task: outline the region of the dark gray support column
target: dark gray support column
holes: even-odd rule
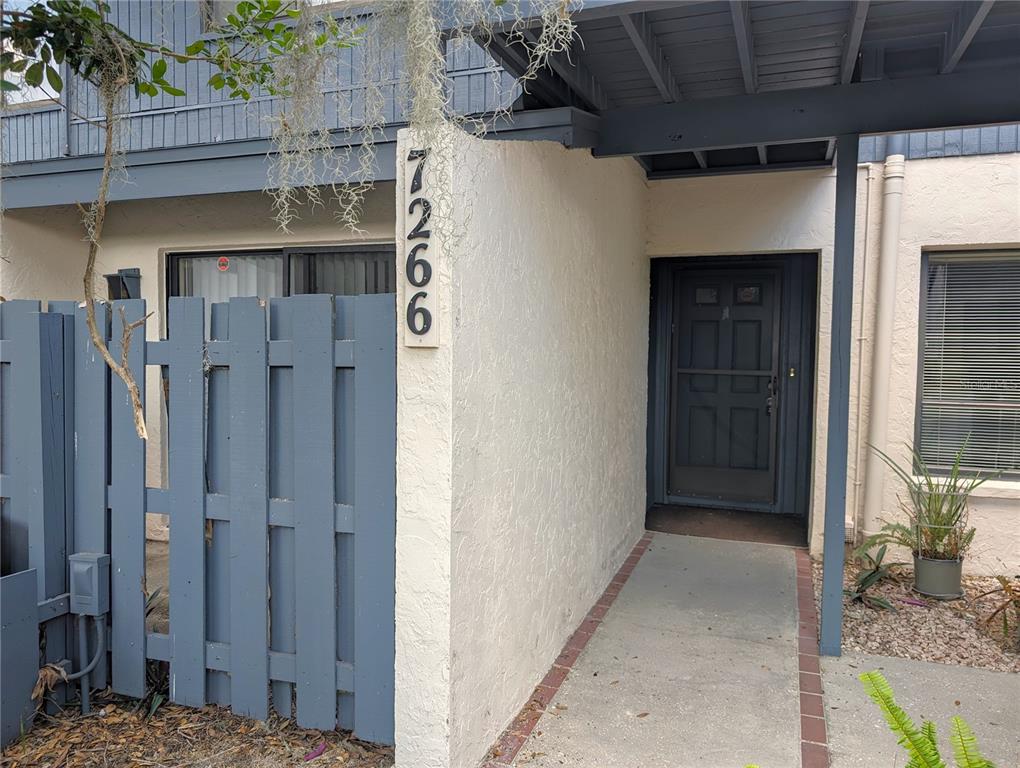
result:
[[[820,651],[823,655],[840,656],[841,649],[842,591],[848,448],[849,399],[852,323],[854,249],[857,167],[859,136],[854,134],[838,136],[836,151],[837,180],[836,185],[831,331],[824,524],[823,571],[823,585],[821,606]]]

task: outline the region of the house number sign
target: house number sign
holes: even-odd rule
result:
[[[406,346],[427,347],[439,347],[438,314],[438,275],[435,270],[437,259],[436,245],[431,239],[430,221],[432,214],[432,206],[424,181],[424,172],[428,154],[428,149],[411,149],[407,156],[405,171],[405,184],[408,179],[404,235],[404,342]]]

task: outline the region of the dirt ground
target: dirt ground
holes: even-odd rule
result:
[[[293,722],[274,716],[265,722],[253,721],[211,706],[198,710],[164,703],[148,718],[148,704],[116,697],[100,698],[94,705],[94,714],[84,717],[71,708],[59,717],[38,716],[34,729],[2,752],[1,768],[255,768],[280,768],[288,766],[363,768],[381,768],[393,765],[392,749],[359,742],[338,731],[325,732],[298,728]]]
[[[869,594],[886,598],[896,610],[873,609],[844,596],[843,641],[845,650],[1010,672],[1020,672],[1020,654],[1017,643],[1016,613],[1010,612],[1008,633],[1004,635],[1000,615],[989,624],[986,620],[996,604],[993,597],[977,599],[979,595],[998,586],[996,579],[964,575],[965,596],[957,600],[939,600],[918,594],[912,590],[913,576],[909,565],[897,570],[896,578],[884,581],[873,587]],[[814,580],[816,600],[821,599],[821,563],[814,563]],[[852,586],[858,568],[848,561],[844,582],[847,587]]]

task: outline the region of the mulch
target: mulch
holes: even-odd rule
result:
[[[40,713],[32,730],[2,752],[1,768],[215,768],[275,768],[285,766],[379,768],[393,766],[393,749],[361,742],[342,731],[323,731],[299,728],[293,721],[273,715],[265,722],[247,719],[215,706],[196,709],[165,703],[149,717],[136,701],[103,694],[93,704],[93,713],[84,717],[72,707],[54,718]]]
[[[896,577],[878,583],[869,594],[885,598],[896,610],[872,608],[843,596],[843,650],[979,668],[1005,672],[1020,672],[1020,654],[1017,635],[1018,629],[1015,615],[1011,611],[1008,631],[1004,633],[1001,618],[986,621],[996,605],[994,598],[977,599],[979,595],[999,585],[993,578],[964,575],[963,584],[965,595],[961,599],[945,601],[926,597],[913,591],[912,568],[905,566],[897,569]],[[821,597],[821,564],[816,562],[813,566],[816,601]],[[850,587],[859,569],[848,562],[843,585]]]

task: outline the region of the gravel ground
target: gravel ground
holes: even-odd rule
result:
[[[1012,617],[1010,637],[1003,639],[1001,622],[998,618],[989,625],[983,621],[994,609],[994,597],[974,601],[976,596],[997,586],[996,579],[964,576],[965,597],[958,600],[944,601],[926,598],[912,591],[912,571],[907,565],[896,579],[886,581],[872,588],[870,594],[884,597],[897,608],[893,611],[870,608],[844,597],[843,640],[845,650],[1010,672],[1020,672],[1020,655],[1017,651],[1017,628]],[[816,602],[820,599],[822,575],[821,563],[815,562],[813,568]],[[856,575],[857,568],[848,562],[844,583],[850,587]]]

